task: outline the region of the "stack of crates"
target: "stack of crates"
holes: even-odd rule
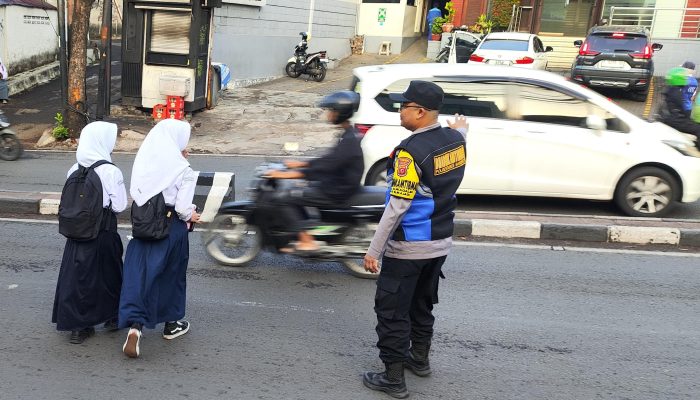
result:
[[[166,108],[167,110],[167,118],[183,120],[185,115],[184,108],[184,98],[180,96],[167,96]]]
[[[152,115],[154,120],[157,121],[168,118],[173,119],[183,120],[185,116],[184,107],[184,98],[180,96],[172,96],[168,95],[166,99],[166,104],[158,104],[153,107]]]

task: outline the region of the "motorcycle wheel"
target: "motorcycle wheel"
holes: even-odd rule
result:
[[[362,224],[348,230],[344,236],[344,242],[362,246],[364,248],[368,248],[376,229],[376,223],[373,227],[369,224]],[[363,266],[364,262],[363,258],[357,259],[346,259],[342,261],[343,266],[345,267],[350,274],[356,277],[366,279],[376,279],[379,277],[379,273],[373,273],[366,271]]]
[[[8,161],[12,161],[18,159],[21,155],[23,151],[22,145],[18,138],[14,135],[10,134],[2,134],[0,137],[0,159]]]
[[[262,236],[259,227],[247,224],[244,217],[237,215],[232,215],[220,214],[215,217],[203,235],[204,242],[207,253],[219,263],[228,266],[241,267],[255,258],[259,253],[262,247]]]
[[[301,74],[301,72],[297,70],[295,62],[288,62],[285,68],[286,74],[291,77],[294,78],[298,78]]]
[[[316,68],[319,72],[313,75],[313,79],[317,82],[320,82],[324,80],[326,75],[326,68],[324,64],[320,64],[322,65],[316,67]]]

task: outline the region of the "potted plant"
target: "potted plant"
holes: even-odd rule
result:
[[[453,20],[456,12],[452,1],[448,1],[445,6],[445,10],[447,11],[447,15],[443,18],[444,20],[442,26],[442,32],[451,32],[454,27]]]
[[[436,41],[442,40],[441,39],[441,35],[443,31],[442,25],[444,24],[445,20],[443,17],[436,17],[431,26],[431,40]]]
[[[476,23],[469,28],[471,32],[478,33],[484,35],[490,33],[493,27],[493,21],[487,18],[486,14],[481,14]]]

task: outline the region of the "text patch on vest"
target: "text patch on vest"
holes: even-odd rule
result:
[[[464,146],[459,146],[459,147],[434,157],[434,175],[440,175],[461,167],[465,165],[466,161],[466,154]]]
[[[391,195],[394,196],[407,199],[414,199],[419,181],[419,177],[415,167],[415,163],[412,157],[408,152],[401,150],[396,157],[394,165],[394,171],[391,191]]]

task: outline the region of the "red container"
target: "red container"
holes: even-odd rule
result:
[[[180,109],[178,110],[169,108],[167,111],[167,118],[174,119],[183,120],[185,115],[184,110],[185,109]]]
[[[167,109],[166,105],[160,104],[158,104],[153,107],[152,114],[154,120],[158,120],[165,119],[167,116]]]
[[[170,110],[183,110],[184,108],[184,98],[179,96],[167,96],[166,104],[169,111]]]

